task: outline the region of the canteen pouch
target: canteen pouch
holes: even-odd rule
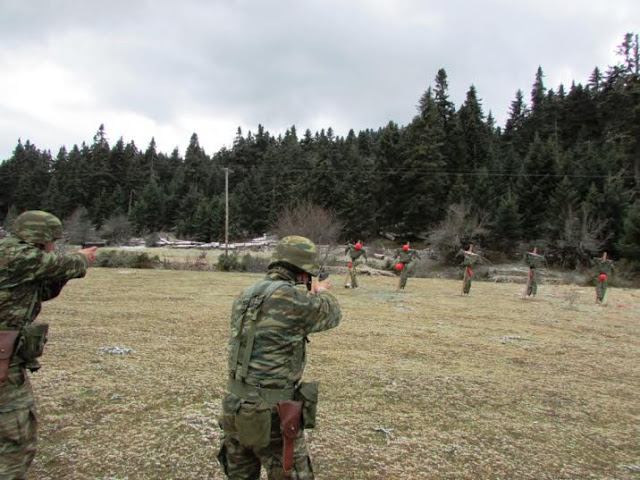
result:
[[[17,339],[20,332],[17,330],[11,330],[7,331],[0,331],[0,387],[7,381],[9,366],[16,342]]]
[[[33,362],[43,354],[45,346],[48,340],[48,334],[49,326],[47,323],[39,322],[33,322],[23,327],[20,341],[16,353],[16,355],[26,363]]]
[[[293,399],[303,402],[302,417],[302,429],[313,429],[316,425],[316,415],[318,399],[319,385],[319,381],[315,381],[311,382],[301,382],[296,391]]]
[[[271,433],[271,422],[272,418],[271,409],[267,404],[263,403],[256,404],[244,403],[240,408],[235,417],[235,425],[239,441],[243,446],[258,449],[266,447],[270,443]]]

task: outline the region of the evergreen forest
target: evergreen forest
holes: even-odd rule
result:
[[[0,164],[0,221],[6,221],[27,209],[45,209],[65,219],[82,207],[93,225],[98,229],[112,217],[125,215],[138,234],[170,230],[180,237],[203,241],[223,240],[225,219],[225,171],[228,167],[230,238],[238,239],[264,234],[273,226],[284,207],[306,199],[335,213],[345,240],[370,240],[389,233],[402,240],[429,241],[430,232],[442,226],[453,212],[483,227],[461,240],[508,253],[524,244],[542,247],[565,266],[575,266],[604,251],[640,265],[640,64],[638,34],[626,34],[618,48],[616,65],[593,69],[586,84],[575,83],[553,87],[545,85],[543,68],[538,67],[530,89],[516,91],[505,125],[500,127],[482,105],[480,92],[471,84],[460,107],[451,102],[445,68],[438,70],[432,83],[417,100],[416,115],[405,125],[394,123],[337,137],[332,128],[301,133],[292,125],[283,135],[273,136],[261,125],[254,133],[238,129],[232,146],[207,155],[194,132],[183,156],[177,149],[170,153],[159,152],[153,137],[145,148],[120,140],[110,143],[105,127],[100,125],[91,144],[62,146],[55,155],[27,141],[18,141],[12,156]]]

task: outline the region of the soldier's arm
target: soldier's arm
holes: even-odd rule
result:
[[[301,329],[304,335],[330,329],[339,325],[341,318],[341,311],[337,298],[326,290],[328,282],[318,282],[313,289],[313,293],[305,292],[295,288],[290,289],[282,289],[276,292],[277,296],[280,291],[282,296],[279,299],[278,306],[282,311],[284,317],[288,317],[290,321],[294,321]]]
[[[311,312],[306,318],[307,322],[306,329],[306,334],[318,332],[334,328],[338,326],[342,317],[341,310],[338,301],[335,296],[326,290],[322,290],[315,294],[307,295],[307,302],[306,309]]]
[[[75,278],[81,278],[85,276],[86,271],[90,264],[89,259],[85,255],[78,253],[67,255],[63,255],[52,253],[43,252],[33,273],[35,280],[46,282],[58,282],[65,281]]]

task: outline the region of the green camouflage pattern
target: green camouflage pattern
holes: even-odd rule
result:
[[[469,252],[464,251],[463,264],[465,266],[472,266],[478,263],[480,259],[480,256],[476,254]]]
[[[351,260],[355,264],[356,260],[360,259],[361,256],[364,256],[365,260],[367,257],[366,249],[362,248],[360,250],[356,249],[354,244],[348,244],[347,248],[345,250],[345,255],[348,255]]]
[[[463,289],[462,291],[464,295],[469,295],[472,282],[473,271],[471,267],[479,262],[480,256],[471,252],[463,251]]]
[[[362,257],[367,258],[367,254],[365,249],[361,248],[360,250],[356,249],[355,244],[350,243],[345,250],[345,255],[348,255],[352,264],[352,268],[348,270],[348,275],[350,280],[348,284],[345,285],[345,287],[358,288],[357,273],[357,265],[359,264],[358,260]]]
[[[35,407],[31,407],[0,413],[0,480],[19,480],[27,478],[27,472],[35,456],[37,448],[37,418]]]
[[[609,281],[609,277],[613,272],[614,263],[611,259],[593,258],[592,260],[592,264],[596,272],[596,283],[595,287],[596,291],[596,301],[601,304],[604,300],[608,286]],[[608,277],[604,280],[600,279],[600,274],[604,274]]]
[[[318,276],[320,269],[318,254],[315,244],[307,238],[299,236],[287,236],[279,241],[272,255],[269,267],[281,263],[290,264],[314,276]]]
[[[394,255],[394,260],[397,259],[401,263],[405,264],[405,266],[411,262],[416,258],[420,259],[420,257],[416,250],[410,248],[409,250],[405,251],[401,248],[396,251],[395,257]]]
[[[81,254],[63,255],[48,253],[31,243],[14,236],[0,240],[0,330],[21,330],[27,325],[33,322],[40,312],[43,302],[56,297],[69,279],[83,277],[89,264],[88,260]],[[15,357],[11,360],[7,381],[0,388],[0,479],[11,478],[23,478],[35,454],[37,420],[35,416],[33,391],[25,366],[19,358]]]
[[[525,263],[531,268],[537,268],[542,266],[545,264],[546,260],[544,256],[539,254],[535,254],[531,252],[526,252],[524,259]]]
[[[359,287],[357,279],[357,276],[356,263],[354,262],[353,261],[352,266],[348,271],[349,275],[349,282],[346,286],[346,287],[357,288]]]
[[[537,290],[539,275],[537,269],[534,267],[530,267],[529,271],[529,275],[526,290],[526,295],[530,297],[530,296],[534,296],[537,294]]]
[[[394,258],[394,262],[397,259],[398,262],[403,264],[404,268],[400,272],[399,285],[399,289],[404,289],[406,286],[410,271],[413,269],[413,262],[415,258],[421,259],[418,253],[415,249],[410,248],[406,251],[401,248],[396,251]]]
[[[232,333],[237,328],[239,316],[243,316],[255,293],[265,291],[267,283],[278,282],[284,283],[263,302],[255,321],[255,336],[245,380],[247,384],[264,388],[281,389],[296,387],[301,379],[305,367],[307,335],[339,326],[342,311],[337,300],[330,292],[323,291],[316,295],[296,287],[294,274],[286,269],[276,266],[271,269],[265,278],[245,290],[233,303],[230,324],[232,334],[229,341],[229,354],[234,350],[235,338]],[[220,425],[224,433],[218,458],[229,479],[259,479],[261,465],[267,470],[269,480],[282,478],[282,439],[276,413],[272,423],[271,441],[268,446],[261,449],[248,448],[240,444],[235,426],[236,414],[248,401],[229,392],[223,399]],[[307,451],[303,431],[295,441],[295,462],[297,471],[292,478],[313,479],[313,473]],[[243,359],[249,329],[245,321],[241,335],[241,346],[238,358]],[[230,376],[239,369],[230,364]],[[268,404],[274,413],[276,405]]]
[[[34,244],[45,244],[59,239],[63,237],[62,223],[57,217],[45,211],[31,210],[23,213],[16,218],[13,227],[13,234],[17,237],[26,242]]]
[[[231,480],[259,480],[262,466],[266,471],[268,480],[283,480],[282,440],[277,409],[273,408],[272,413],[270,442],[265,448],[255,450],[244,446],[239,442],[237,432],[234,425],[233,416],[229,416],[220,422],[224,429],[218,459],[227,478]],[[293,480],[314,480],[314,475],[304,435],[304,430],[300,430],[294,441],[293,468],[289,478]]]
[[[529,273],[526,290],[526,296],[530,297],[537,295],[537,289],[539,277],[538,273],[537,268],[545,264],[546,260],[544,256],[536,253],[531,252],[527,252],[524,257],[524,261],[529,267]]]

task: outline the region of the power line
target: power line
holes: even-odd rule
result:
[[[323,174],[356,174],[360,176],[374,176],[378,177],[398,175],[417,174],[423,176],[429,175],[440,176],[458,176],[516,178],[565,178],[604,179],[612,177],[623,179],[635,179],[635,175],[622,175],[618,173],[596,174],[536,173],[484,171],[458,170],[448,170],[424,168],[398,167],[397,168],[375,169],[363,173],[362,169],[331,168],[327,170],[319,171],[308,168],[286,168],[286,173],[305,173],[317,176]],[[272,168],[254,167],[244,173],[255,173],[260,174],[261,178],[268,177],[281,177],[283,173]],[[61,179],[82,179],[93,178],[110,172],[78,172],[71,174],[60,174]],[[4,173],[0,179],[8,179],[33,178],[30,174],[10,173]],[[56,172],[42,173],[39,177],[52,177]]]

